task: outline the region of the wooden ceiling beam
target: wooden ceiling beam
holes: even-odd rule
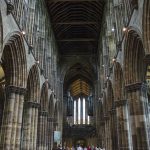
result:
[[[69,38],[71,39],[66,39],[56,40],[59,42],[92,42],[93,41],[97,42],[98,40],[99,39],[89,38],[81,38],[73,39]]]
[[[58,25],[94,25],[99,24],[99,22],[91,21],[83,21],[73,22],[69,21],[71,22],[55,22],[51,24]]]
[[[103,0],[50,0],[47,2],[56,2],[54,3],[59,2],[103,2]]]

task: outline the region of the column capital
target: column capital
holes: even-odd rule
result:
[[[54,122],[54,118],[52,117],[48,117],[47,121],[48,119],[48,122]]]
[[[127,105],[127,100],[116,100],[118,101],[114,101],[115,105],[115,107],[118,107]]]
[[[147,85],[146,84],[141,82],[139,82],[135,83],[129,84],[125,86],[127,92],[131,92],[139,90],[146,91],[147,89]]]
[[[23,95],[25,94],[27,90],[26,89],[26,88],[21,87],[13,85],[9,85],[5,87],[6,93],[10,92],[9,93],[11,92]]]
[[[40,103],[29,101],[25,101],[25,105],[26,107],[39,108],[40,107]]]
[[[41,116],[48,116],[48,112],[46,111],[40,111],[39,114]]]
[[[58,122],[54,122],[54,126],[58,126]]]
[[[115,114],[116,113],[116,109],[112,108],[114,109],[109,110],[110,115],[111,114]]]
[[[7,6],[7,16],[8,14],[9,16],[10,12],[11,14],[14,9],[14,2],[13,4],[12,0],[6,0]]]
[[[104,121],[109,120],[109,116],[105,114],[104,117]]]

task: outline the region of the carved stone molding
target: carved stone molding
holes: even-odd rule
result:
[[[12,85],[9,85],[5,87],[5,90],[7,94],[12,93],[12,92],[15,93],[23,95],[25,94],[27,90],[25,88]]]
[[[48,117],[47,121],[48,119],[48,122],[54,122],[54,118],[52,117]]]
[[[143,83],[139,82],[136,83],[130,84],[129,84],[125,86],[127,92],[131,92],[139,90],[146,91],[147,89],[147,85]]]
[[[40,107],[40,103],[30,101],[26,101],[25,103],[25,107],[40,108],[38,107]]]
[[[104,121],[109,120],[109,116],[108,115],[104,115]]]
[[[116,109],[112,109],[110,110],[109,111],[110,114],[115,114],[116,113]]]
[[[11,14],[14,9],[14,4],[10,1],[12,0],[7,0],[7,16],[8,14],[9,16],[10,12]]]
[[[115,101],[115,107],[125,106],[127,104],[127,100],[119,100]]]
[[[39,115],[42,116],[48,116],[48,112],[46,111],[40,111]]]
[[[58,123],[56,122],[54,122],[54,126],[58,126]]]

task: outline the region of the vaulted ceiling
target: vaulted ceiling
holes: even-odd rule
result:
[[[102,16],[104,4],[104,0],[46,0],[46,1],[48,5],[48,9],[50,14],[52,25],[56,38],[59,50],[62,55],[66,55],[75,54],[75,55],[82,54],[86,55],[89,54],[95,54],[97,50],[101,23],[102,21]]]

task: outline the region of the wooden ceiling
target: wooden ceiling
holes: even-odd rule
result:
[[[61,55],[79,55],[77,54],[88,55],[94,54],[97,52],[99,35],[101,26],[104,3],[104,0],[46,0],[54,32],[57,42],[59,51]]]
[[[81,94],[85,96],[89,96],[90,94],[90,88],[89,84],[85,81],[81,79],[78,79],[72,83],[70,89],[71,94],[74,98],[75,97],[79,95],[80,97]]]

